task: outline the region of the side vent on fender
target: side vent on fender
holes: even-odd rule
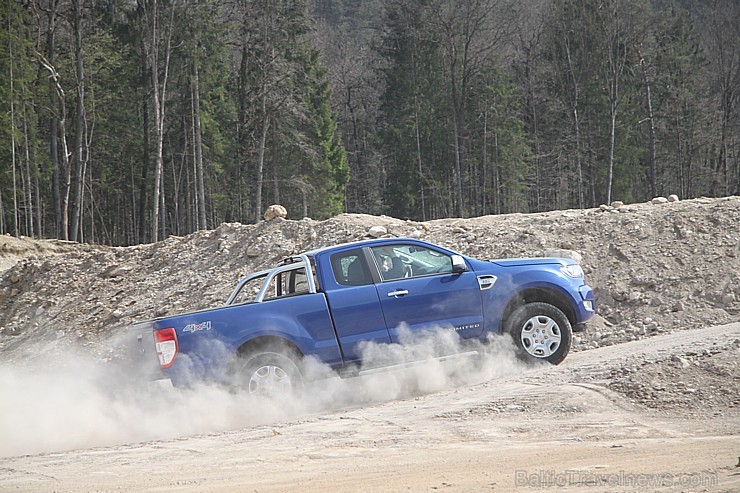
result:
[[[496,275],[479,275],[478,278],[479,285],[481,290],[485,290],[489,289],[493,287],[497,279]]]

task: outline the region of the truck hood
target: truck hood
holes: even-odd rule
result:
[[[498,259],[490,260],[490,262],[502,267],[515,267],[531,265],[550,265],[554,264],[561,265],[568,265],[566,264],[577,263],[573,260],[558,258],[516,258],[514,259]]]

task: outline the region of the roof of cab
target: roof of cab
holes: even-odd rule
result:
[[[359,248],[367,246],[372,246],[388,244],[392,244],[400,242],[418,242],[423,244],[427,244],[427,242],[418,239],[403,237],[393,237],[391,238],[385,238],[362,240],[344,243],[325,247],[305,252],[305,255],[312,257],[316,255],[327,251],[343,249],[346,247],[355,247]]]

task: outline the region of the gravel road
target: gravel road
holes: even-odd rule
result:
[[[149,491],[215,492],[238,491],[366,492],[389,491],[576,491],[583,492],[691,491],[740,492],[740,439],[738,432],[740,421],[740,322],[655,337],[572,354],[561,366],[525,367],[493,361],[481,381],[433,390],[417,389],[394,401],[370,399],[308,414],[272,420],[262,424],[172,439],[0,458],[0,491],[28,492]],[[635,390],[661,374],[674,374],[687,380],[705,373],[716,376],[713,394],[706,388],[671,387],[661,383],[662,392],[681,400],[684,405],[648,405]],[[370,387],[354,380],[342,381],[340,392],[350,393]],[[613,389],[615,382],[631,374],[633,385]],[[720,406],[710,406],[711,395],[728,400]],[[635,378],[633,368],[644,370],[646,381]]]

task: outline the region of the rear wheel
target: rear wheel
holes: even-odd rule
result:
[[[238,389],[255,396],[278,397],[295,395],[303,389],[303,379],[300,371],[296,363],[297,359],[294,355],[281,351],[263,350],[258,352],[253,352],[241,357],[239,367],[235,375],[235,382]]]
[[[544,360],[556,365],[563,361],[569,352],[572,342],[572,326],[563,312],[551,304],[540,302],[534,302],[523,305],[515,310],[506,321],[506,330],[513,338],[521,354],[529,359]]]

